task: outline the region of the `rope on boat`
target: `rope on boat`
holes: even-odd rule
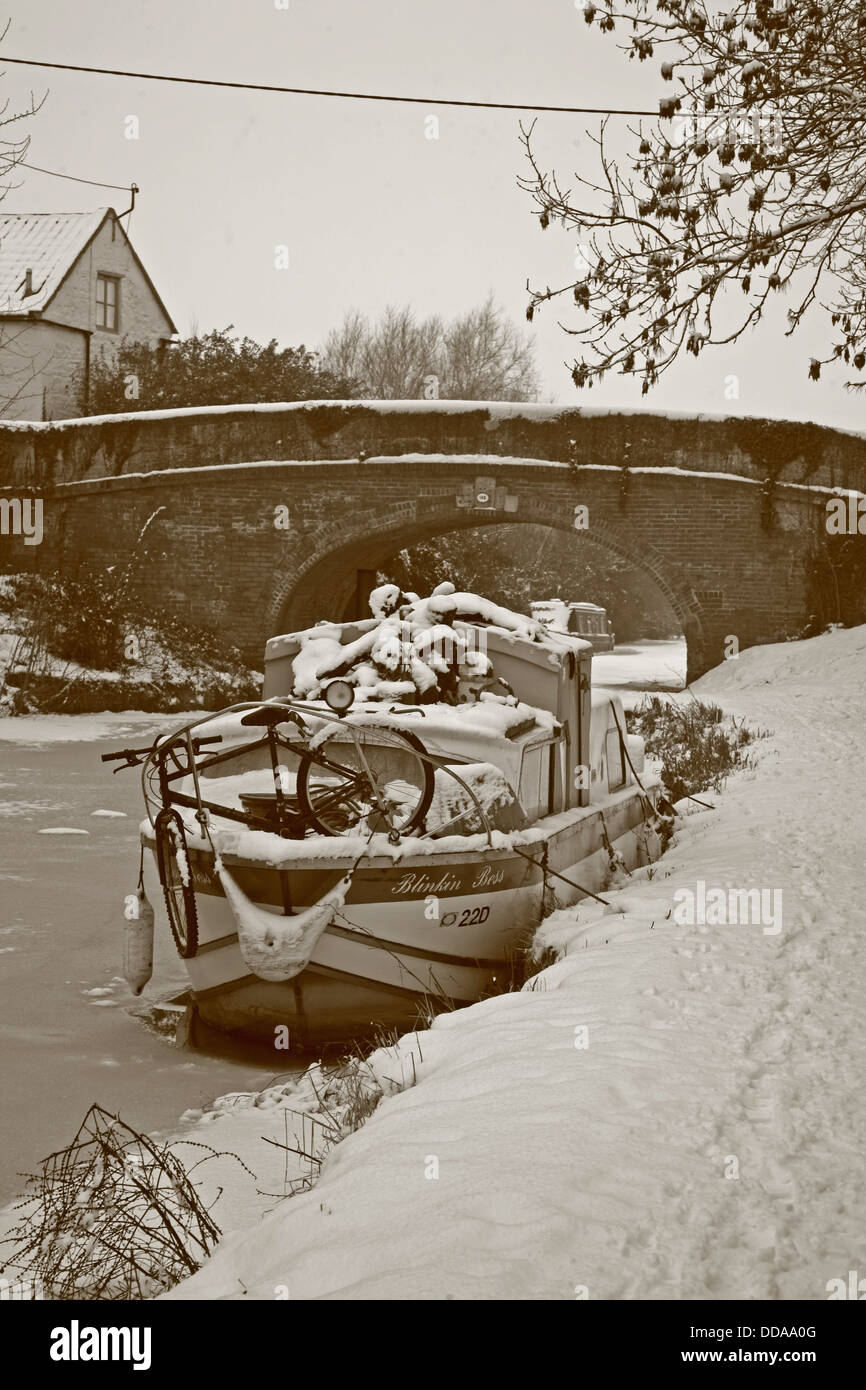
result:
[[[541,861],[536,860],[530,855],[525,853],[516,846],[510,846],[514,851],[542,869],[543,876],[552,875],[584,894],[607,906],[611,905],[609,901],[551,868],[545,863],[548,846],[545,842],[544,849],[545,859]],[[658,809],[653,803],[635,768],[628,749],[627,739],[620,724],[613,699],[610,705],[625,756],[636,783],[654,818],[659,819]],[[606,847],[612,860],[617,857],[611,843],[602,810],[601,814],[602,830]]]
[[[628,747],[627,734],[620,725],[614,701],[610,699],[609,703],[620,738],[621,745],[630,769],[641,792],[648,803],[653,814],[657,816],[657,812],[633,764]]]
[[[623,749],[630,768],[640,789],[647,795],[633,764],[628,749],[627,738],[620,726],[613,701],[610,700],[611,708],[617,728],[620,733]],[[715,809],[715,806],[689,794],[685,793],[685,797],[708,809]],[[666,804],[670,806],[670,802],[665,798]]]
[[[605,848],[608,854],[611,870],[621,869],[631,878],[632,872],[628,867],[622,854],[615,849],[610,837],[605,819],[603,807],[599,807],[599,811]],[[647,796],[645,799],[652,810],[652,804]]]
[[[611,905],[609,901],[573,880],[554,870],[543,860],[539,861],[512,844],[510,847],[512,851],[524,858],[537,867],[541,867],[544,878],[550,875],[560,879],[571,887],[605,905]],[[546,857],[548,845],[545,841],[543,851]]]

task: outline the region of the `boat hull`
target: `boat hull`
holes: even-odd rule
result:
[[[537,824],[538,839],[524,838],[518,848],[465,851],[427,841],[423,852],[406,855],[396,863],[380,859],[358,867],[345,903],[318,940],[308,964],[293,980],[268,982],[250,973],[243,959],[233,912],[215,875],[211,853],[191,848],[189,855],[199,923],[197,955],[186,961],[193,1005],[199,1017],[214,1028],[268,1044],[280,1053],[308,1051],[376,1035],[378,1031],[426,1026],[431,1016],[521,984],[525,949],[544,914],[601,889],[609,877],[611,849],[631,868],[656,857],[658,839],[648,828],[646,796],[630,788],[598,807],[574,809]],[[257,904],[282,915],[315,902],[336,883],[349,864],[336,852],[326,860],[293,861],[288,868],[225,856],[224,862],[245,894]],[[567,875],[575,884],[564,883],[556,874]]]

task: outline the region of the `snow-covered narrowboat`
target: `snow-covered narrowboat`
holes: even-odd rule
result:
[[[567,601],[560,599],[533,601],[530,605],[531,615],[554,629],[580,636],[590,643],[594,651],[607,652],[615,650],[615,633],[605,608],[589,602]]]
[[[424,600],[387,585],[373,594],[370,620],[324,624],[267,642],[262,700],[202,717],[158,739],[151,748],[108,755],[142,765],[147,817],[141,843],[156,859],[171,931],[189,974],[191,1009],[215,1029],[273,1042],[278,1029],[292,1050],[304,1051],[394,1028],[408,1030],[437,1010],[468,1004],[513,984],[534,930],[547,912],[601,891],[615,867],[630,869],[659,857],[666,828],[660,782],[644,770],[642,741],[627,733],[619,699],[591,690],[591,645],[445,584]],[[128,923],[133,940],[147,926]]]

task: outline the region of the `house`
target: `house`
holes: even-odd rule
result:
[[[50,420],[74,417],[87,412],[91,365],[98,355],[111,357],[124,337],[153,343],[168,342],[177,330],[113,208],[103,208],[87,213],[27,213],[0,215],[0,419]]]

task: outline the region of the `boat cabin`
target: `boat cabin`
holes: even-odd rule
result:
[[[596,651],[612,651],[615,645],[615,635],[612,624],[604,607],[590,603],[553,599],[532,602],[530,606],[533,616],[553,629],[579,636],[590,643]]]
[[[454,626],[474,649],[483,650],[492,662],[495,680],[503,682],[514,695],[506,700],[492,689],[451,704],[442,702],[413,705],[386,700],[360,700],[352,706],[353,723],[368,722],[416,734],[429,754],[446,765],[496,766],[514,791],[528,823],[576,807],[585,807],[632,781],[625,752],[625,725],[619,700],[608,695],[593,698],[591,688],[592,647],[583,639],[553,630],[537,641],[494,626],[456,619]],[[314,629],[270,638],[265,652],[264,699],[293,698],[295,671],[293,662]],[[375,625],[375,619],[338,624],[341,643],[347,647]]]

